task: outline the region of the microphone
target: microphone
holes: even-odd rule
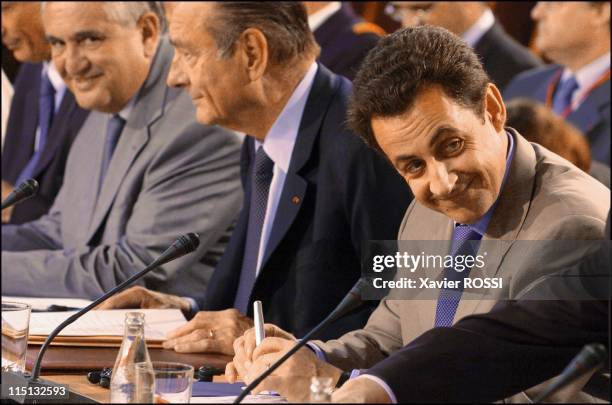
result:
[[[554,393],[559,391],[570,383],[575,381],[589,372],[594,372],[603,366],[607,356],[607,350],[603,344],[593,343],[585,346],[572,360],[566,367],[557,379],[551,383],[548,387],[533,400],[533,403],[540,403],[545,400]]]
[[[258,377],[249,384],[235,400],[233,404],[238,404],[258,385],[290,357],[307,343],[317,333],[326,328],[329,324],[353,310],[359,307],[363,304],[362,294],[369,284],[365,278],[360,278],[336,308],[326,318],[307,334],[286,353]]]
[[[39,185],[37,181],[33,179],[28,179],[21,183],[11,191],[7,197],[1,204],[1,210],[12,206],[22,201],[32,197],[37,193]]]
[[[66,327],[110,297],[123,290],[135,281],[141,278],[154,269],[160,266],[196,250],[199,245],[199,236],[195,233],[189,233],[179,237],[156,259],[144,269],[112,289],[97,299],[68,318],[52,331],[46,339],[40,350],[33,367],[31,376],[23,375],[20,373],[2,373],[3,386],[6,378],[7,386],[54,386],[55,383],[44,381],[39,378],[43,356],[53,339]],[[74,399],[80,401],[87,398],[75,393],[69,392]],[[24,390],[21,392],[28,392]],[[21,399],[24,400],[25,396]]]

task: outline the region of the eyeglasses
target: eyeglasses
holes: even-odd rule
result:
[[[390,2],[385,8],[384,12],[396,21],[401,23],[403,22],[412,20],[411,25],[420,25],[425,23],[428,16],[436,5],[436,2],[409,2],[412,4],[403,4],[404,2]]]

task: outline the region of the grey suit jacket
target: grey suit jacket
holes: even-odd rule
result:
[[[564,262],[576,262],[578,252],[570,250],[560,254],[553,240],[568,240],[603,239],[606,218],[610,205],[610,191],[596,180],[557,155],[538,145],[530,143],[512,129],[508,129],[514,138],[516,147],[507,182],[500,196],[482,243],[498,240],[493,246],[498,247],[488,259],[489,271],[496,275],[513,274],[509,282],[492,297],[484,299],[461,299],[454,322],[468,315],[488,312],[499,299],[517,298],[544,277],[562,268]],[[363,329],[350,332],[336,340],[314,343],[322,349],[330,363],[344,369],[369,368],[434,326],[437,299],[392,300],[385,297],[371,316]],[[451,240],[454,223],[451,219],[422,205],[415,200],[409,207],[399,231],[398,240]],[[516,242],[521,241],[551,241],[550,245],[538,242],[538,249],[528,250]]]
[[[165,83],[173,55],[173,49],[164,36],[161,41],[147,79],[138,93],[116,148],[99,194],[98,189],[108,114],[94,112],[90,114],[73,145],[68,158],[64,183],[49,214],[36,221],[17,226],[2,226],[2,294],[14,295],[94,298],[135,274],[167,248],[179,235],[189,232],[200,233],[200,246],[198,251],[163,266],[146,277],[145,286],[156,290],[189,296],[200,295],[224,249],[230,230],[241,206],[242,196],[239,173],[241,137],[233,132],[214,126],[202,126],[195,121],[195,110],[188,95],[181,90],[167,87]]]

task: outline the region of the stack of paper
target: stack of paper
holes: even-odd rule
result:
[[[34,311],[45,311],[48,307],[52,305],[69,307],[76,308],[82,308],[90,304],[92,301],[83,299],[61,298],[46,298],[24,297],[2,296],[1,300],[4,302],[8,301],[29,304]]]
[[[56,338],[52,344],[105,347],[119,347],[124,334],[124,328],[125,314],[129,312],[140,312],[145,314],[145,337],[149,346],[154,347],[161,347],[161,343],[166,339],[167,333],[183,325],[187,322],[181,311],[177,309],[129,309],[125,310],[94,310],[87,313],[63,330]],[[69,311],[67,312],[49,312],[31,313],[28,343],[35,344],[42,344],[48,335],[61,323],[77,311]]]

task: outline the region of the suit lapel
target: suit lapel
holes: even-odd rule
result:
[[[41,157],[34,170],[33,177],[35,177],[44,170],[53,159],[59,146],[65,141],[65,134],[63,134],[67,129],[67,125],[71,118],[71,116],[76,108],[76,103],[74,97],[70,91],[66,88],[60,107],[54,117],[54,119],[48,135],[47,141]]]
[[[150,127],[162,116],[165,104],[167,87],[165,81],[173,54],[173,50],[169,44],[166,37],[162,37],[147,79],[136,96],[136,100],[121,134],[116,148],[114,152],[99,195],[87,237],[88,242],[95,235],[97,230],[103,223],[109,211],[121,185],[132,164],[147,143],[150,137]],[[100,174],[98,169],[98,180]],[[106,129],[106,122],[103,128]]]
[[[304,200],[307,188],[307,181],[298,174],[310,158],[314,144],[320,131],[324,115],[321,111],[326,111],[334,93],[339,83],[337,78],[320,63],[305,107],[284,185],[273,225],[261,265],[262,272],[270,257],[283,239],[294,221]]]
[[[470,275],[473,277],[494,277],[499,274],[502,262],[504,257],[516,239],[522,228],[533,197],[536,171],[536,155],[531,144],[511,128],[507,128],[514,140],[515,150],[510,173],[481,244],[478,254],[487,254],[485,261],[486,267],[478,272]],[[476,293],[461,299],[455,317],[455,321],[475,312],[486,293]]]

